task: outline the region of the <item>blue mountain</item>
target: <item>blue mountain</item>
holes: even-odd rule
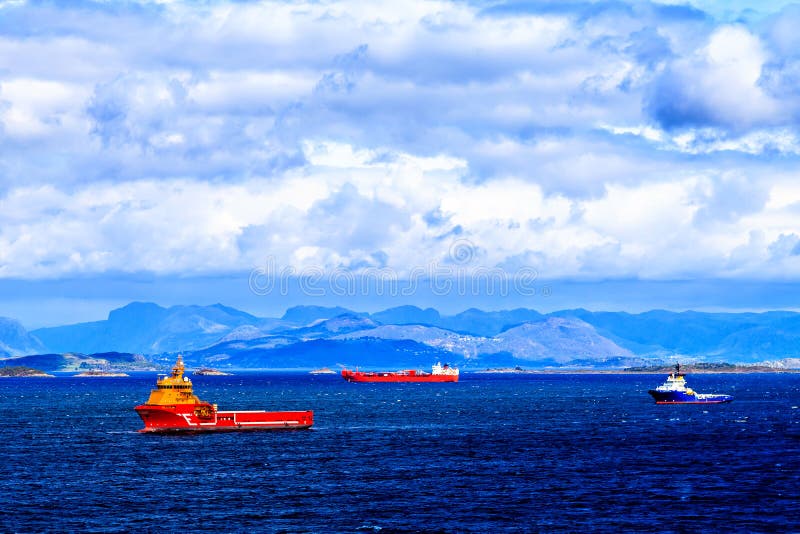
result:
[[[504,365],[568,365],[576,360],[602,362],[612,359],[630,359],[638,364],[642,363],[641,358],[636,358],[630,351],[599,335],[591,325],[576,319],[549,317],[544,320],[524,323],[508,329],[492,337],[476,336],[425,325],[383,325],[373,328],[340,335],[332,339],[354,339],[375,338],[414,341],[452,353],[450,359],[468,367],[497,365],[500,358]]]
[[[551,316],[577,318],[595,327],[599,333],[638,354],[674,354],[716,358],[727,361],[748,362],[793,356],[800,352],[800,346],[796,342],[800,334],[800,314],[792,312],[736,313],[673,312],[657,310],[636,314],[620,312],[595,312],[579,309],[554,312]]]
[[[7,357],[39,353],[44,351],[45,347],[40,339],[30,333],[16,320],[4,317],[0,317],[0,357]]]
[[[381,367],[396,367],[401,361],[427,366],[425,359],[443,359],[469,367],[513,364],[527,366],[572,365],[605,366],[642,363],[642,359],[745,363],[796,358],[800,353],[800,314],[794,312],[738,313],[673,312],[658,310],[635,314],[620,312],[595,312],[582,309],[566,310],[545,314],[529,309],[490,311],[470,309],[455,315],[442,315],[436,310],[403,305],[372,314],[356,312],[343,307],[294,306],[279,319],[260,318],[224,305],[163,307],[152,303],[135,302],[110,312],[107,320],[27,331],[16,321],[0,318],[0,358],[49,352],[89,354],[112,351],[153,355],[183,352],[197,363],[236,366],[272,367],[293,362],[302,367],[348,363],[360,365],[386,357]],[[339,355],[348,351],[352,358],[340,361]],[[420,357],[419,362],[406,357],[412,353]],[[390,357],[394,349],[398,358]],[[322,354],[329,349],[327,360]]]
[[[284,335],[306,340],[308,339],[325,338],[344,334],[350,332],[376,327],[378,323],[367,317],[350,313],[346,313],[329,319],[316,321],[308,326],[292,328],[276,329],[269,332],[273,335]]]
[[[245,346],[241,347],[221,346],[185,354],[186,363],[193,366],[210,365],[219,368],[269,368],[273,369],[288,368],[345,367],[378,368],[429,367],[434,361],[446,361],[453,356],[452,353],[410,340],[395,340],[374,338],[352,339],[316,339],[286,343],[283,337],[271,347],[264,338],[261,346]]]
[[[135,302],[110,312],[107,320],[57,327],[39,329],[32,332],[52,351],[91,353],[110,351],[141,353],[148,354],[195,349],[215,343],[235,328],[246,325],[259,326],[265,321],[241,311],[218,304],[210,306],[176,306],[165,308],[152,303]]]
[[[494,336],[512,327],[531,322],[541,321],[546,317],[534,310],[521,308],[511,310],[487,311],[472,308],[458,314],[451,316],[442,317],[435,325],[459,332],[463,332],[485,336]]]

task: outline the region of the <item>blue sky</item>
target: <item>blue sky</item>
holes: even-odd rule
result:
[[[458,311],[474,304],[491,309],[522,305],[542,309],[577,306],[611,309],[760,309],[791,306],[800,271],[800,185],[797,180],[800,149],[800,6],[784,2],[212,2],[46,2],[0,1],[0,315],[18,317],[29,327],[103,317],[110,307],[136,298],[168,304],[221,302],[273,314],[292,304],[326,302],[369,309],[410,302]],[[272,278],[320,276],[321,284],[377,272],[402,280],[423,278],[419,291],[396,296],[373,294],[364,285],[357,294],[262,291],[251,283],[266,271]],[[502,272],[510,281],[535,272],[534,292],[440,294],[430,288],[430,276],[468,276]]]

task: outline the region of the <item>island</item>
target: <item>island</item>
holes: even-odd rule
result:
[[[496,374],[519,373],[537,373],[542,371],[528,369],[524,369],[519,366],[515,367],[489,368],[482,370],[471,371],[477,373]]]
[[[81,377],[125,377],[129,376],[128,374],[121,372],[108,371],[98,370],[87,370],[72,376]]]
[[[0,368],[0,377],[53,377],[54,375],[48,374],[41,370],[25,366],[5,366]]]
[[[231,376],[232,374],[221,371],[216,369],[208,368],[202,368],[194,371],[193,372],[194,375],[205,376]]]
[[[337,374],[337,373],[329,368],[325,367],[319,369],[315,369],[309,372],[309,374],[315,375],[332,374]]]

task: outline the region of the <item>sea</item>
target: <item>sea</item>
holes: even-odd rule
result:
[[[666,375],[628,374],[463,374],[457,384],[351,384],[334,375],[247,372],[229,376],[194,376],[195,393],[223,409],[314,410],[315,424],[310,430],[164,435],[137,433],[142,424],[132,407],[147,400],[156,373],[140,373],[127,377],[0,378],[0,531],[7,532],[655,532],[800,532],[800,374],[699,374],[686,377],[690,387],[702,393],[733,393],[733,403],[717,405],[656,405],[646,392],[664,381]]]

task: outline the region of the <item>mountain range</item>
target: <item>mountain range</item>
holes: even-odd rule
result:
[[[146,355],[148,360],[167,365],[178,351],[183,354],[188,364],[229,368],[306,368],[326,366],[373,367],[428,366],[440,359],[472,370],[495,366],[615,368],[675,361],[723,361],[734,363],[778,361],[799,356],[800,314],[794,312],[736,313],[674,312],[657,310],[636,314],[621,312],[595,312],[582,309],[559,311],[547,314],[524,308],[496,311],[470,309],[455,315],[443,315],[435,309],[401,306],[370,314],[339,307],[299,306],[289,308],[281,318],[262,318],[221,304],[164,307],[151,303],[134,302],[109,313],[107,320],[38,329],[28,332],[14,319],[0,318],[0,356],[8,365],[10,358],[24,355],[120,353]]]

